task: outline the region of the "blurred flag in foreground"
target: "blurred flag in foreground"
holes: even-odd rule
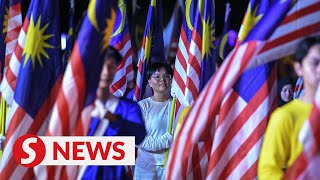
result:
[[[59,11],[59,1],[33,0],[30,4],[25,23],[28,24],[27,29],[26,40],[22,54],[22,59],[15,91],[14,98],[8,119],[11,119],[7,132],[3,155],[0,167],[0,179],[7,179],[11,178],[15,179],[32,178],[33,174],[32,168],[28,169],[17,164],[12,155],[13,145],[17,138],[25,134],[31,134],[44,135],[48,125],[48,121],[52,110],[53,104],[57,96],[61,83],[62,63],[60,53],[60,17],[55,13]]]

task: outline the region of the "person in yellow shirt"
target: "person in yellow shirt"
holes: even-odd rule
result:
[[[302,126],[309,116],[315,96],[317,86],[320,81],[320,36],[315,37],[310,37],[303,40],[298,46],[296,50],[294,66],[297,75],[302,76],[304,80],[304,86],[305,94],[301,99],[297,99],[290,102],[274,111],[272,114],[267,127],[263,142],[258,163],[258,179],[281,179],[286,171],[295,161],[303,150],[303,147],[298,138],[299,133]]]

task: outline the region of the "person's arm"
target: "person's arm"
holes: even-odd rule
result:
[[[139,144],[142,142],[146,135],[146,131],[141,111],[139,107],[136,102],[124,101],[123,101],[119,103],[119,107],[118,108],[122,113],[118,115],[112,114],[113,113],[106,114],[107,119],[113,119],[108,121],[110,121],[109,128],[111,134],[124,136],[135,136],[135,144]]]
[[[144,140],[139,146],[139,148],[149,151],[154,152],[156,152],[161,150],[165,150],[169,148],[173,140],[173,136],[167,132],[163,135],[159,137],[155,137],[149,136],[147,135]]]
[[[272,115],[269,121],[265,134],[262,146],[258,163],[258,179],[281,179],[284,173],[283,169],[286,165],[290,155],[290,131],[292,124],[291,118],[287,113],[282,111],[278,109]]]

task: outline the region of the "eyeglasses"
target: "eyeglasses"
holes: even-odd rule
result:
[[[160,79],[169,80],[171,79],[171,75],[169,74],[165,74],[161,76],[159,75],[155,75],[150,77],[157,81],[160,81]]]

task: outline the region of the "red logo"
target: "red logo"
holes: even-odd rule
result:
[[[23,166],[30,168],[36,166],[42,162],[45,156],[46,152],[45,144],[44,143],[38,136],[30,134],[26,134],[17,139],[13,147],[13,156],[17,163]]]

